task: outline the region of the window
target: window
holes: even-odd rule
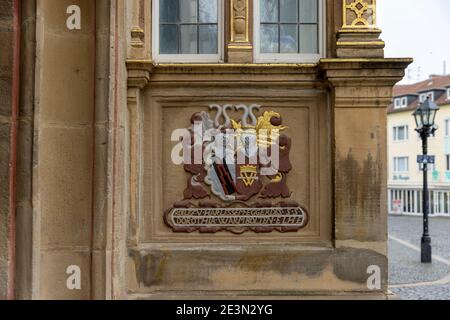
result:
[[[222,36],[222,0],[158,0],[154,2],[154,36],[155,60],[159,62],[172,62],[176,61],[189,62],[219,62],[221,58]]]
[[[431,101],[434,101],[434,92],[431,92],[427,94],[427,97],[429,97]]]
[[[427,169],[430,172],[435,172],[436,170],[436,164],[428,164]],[[420,163],[419,165],[418,163],[418,168],[419,172],[422,172],[424,167],[424,165]]]
[[[396,98],[394,101],[394,103],[395,109],[404,108],[406,108],[408,105],[408,101],[407,97],[404,97],[400,98]]]
[[[393,140],[396,141],[404,141],[409,139],[408,126],[404,125],[406,126],[397,126],[393,128]]]
[[[322,36],[324,18],[322,20],[323,10],[323,0],[256,0],[254,12],[255,17],[254,21],[255,37],[255,59],[259,62],[317,62],[320,58],[323,51]]]
[[[408,103],[408,101],[407,97],[403,97],[401,100],[401,106],[403,107],[407,107]]]
[[[445,129],[445,137],[450,137],[450,119],[446,119],[448,120],[445,120],[445,125],[444,123]]]
[[[447,100],[450,100],[450,88],[447,88]]]
[[[427,98],[427,94],[420,94],[419,99],[420,103],[423,103]]]
[[[394,160],[394,172],[399,173],[404,173],[409,171],[409,158],[407,157],[395,157]]]
[[[419,99],[420,103],[422,103],[428,98],[430,98],[431,101],[434,101],[434,92],[427,92],[429,93],[424,93],[420,94]]]
[[[450,171],[450,155],[446,155],[446,171]]]

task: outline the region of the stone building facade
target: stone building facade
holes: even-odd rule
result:
[[[2,0],[0,6],[1,50],[0,161],[0,298],[23,299],[123,299],[263,297],[387,297],[386,106],[391,102],[393,85],[402,78],[410,59],[384,59],[381,31],[376,26],[376,0],[305,0],[285,2],[256,0],[192,1],[185,8],[176,1],[154,0]],[[282,130],[282,135],[268,144],[280,147],[280,170],[267,176],[261,176],[262,163],[231,166],[215,162],[178,165],[171,158],[176,143],[171,136],[175,129],[186,128],[201,121],[218,135],[233,127],[238,137],[253,131],[259,140],[263,129]],[[367,286],[371,273],[381,278]],[[288,2],[297,9],[286,10]],[[250,154],[245,144],[244,158]]]

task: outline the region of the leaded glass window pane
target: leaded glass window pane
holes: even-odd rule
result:
[[[319,54],[319,47],[318,0],[260,0],[260,49],[261,53]]]
[[[159,34],[160,50],[160,54],[218,54],[218,12],[219,14],[218,0],[159,0],[160,30]]]

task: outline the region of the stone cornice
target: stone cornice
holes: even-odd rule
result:
[[[147,85],[150,80],[151,73],[153,72],[154,66],[153,62],[150,60],[136,60],[128,59],[126,63],[128,73],[127,80],[128,87],[134,87],[143,88]]]
[[[404,75],[406,67],[414,61],[410,58],[357,58],[353,59],[321,59],[319,67],[324,73],[324,78],[333,86],[366,86],[393,85],[402,79]]]
[[[329,59],[322,59],[316,64],[235,64],[231,63],[213,64],[156,64],[151,60],[134,60],[130,59],[126,61],[128,73],[128,86],[142,88],[148,84],[153,73],[157,74],[178,75],[188,76],[190,74],[208,74],[218,76],[217,80],[220,80],[220,75],[231,74],[261,74],[310,75],[322,73],[323,77],[334,86],[337,85],[356,85],[363,82],[366,86],[369,82],[374,86],[377,82],[393,84],[401,80],[404,75],[404,70],[413,60],[409,58],[350,58],[346,59],[333,58]]]

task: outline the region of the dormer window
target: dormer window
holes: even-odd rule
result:
[[[426,100],[427,96],[427,94],[420,94],[419,99],[420,103],[422,103]]]
[[[424,101],[428,98],[432,101],[434,101],[434,92],[426,92],[428,93],[424,93],[420,94],[419,99],[420,103],[426,102]]]
[[[396,98],[394,101],[394,103],[395,109],[406,108],[408,104],[408,100],[407,97],[403,97],[401,98]]]

